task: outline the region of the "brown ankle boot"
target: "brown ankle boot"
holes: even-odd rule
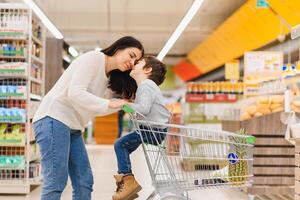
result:
[[[118,192],[121,187],[124,187],[122,186],[124,182],[123,181],[122,179],[123,175],[117,174],[119,175],[114,175],[114,177],[116,181],[116,185],[117,187],[116,192]],[[130,198],[127,200],[133,200],[139,197],[139,195],[137,194],[135,194]]]
[[[116,181],[117,187],[116,193],[113,195],[112,199],[115,200],[132,200],[138,197],[137,192],[138,192],[142,189],[140,185],[138,184],[133,175],[129,175],[125,176],[121,175],[115,175],[114,177]]]

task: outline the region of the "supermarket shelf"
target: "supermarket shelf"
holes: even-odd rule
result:
[[[25,60],[27,58],[23,56],[0,56],[0,59],[21,59]]]
[[[4,3],[0,3],[1,7],[1,8],[6,9],[28,9],[28,8],[25,4],[17,3],[8,3],[10,4]],[[1,28],[0,30],[1,32]]]
[[[37,38],[36,37],[32,35],[32,37],[33,41],[40,45],[41,46],[43,46],[42,42]]]
[[[208,102],[212,103],[225,102],[236,102],[238,99],[238,95],[234,94],[187,94],[186,97],[186,102],[193,102],[204,103]]]
[[[2,120],[0,120],[0,123],[13,124],[24,124],[27,122],[23,121],[12,121],[6,120],[8,121]]]
[[[260,94],[254,93],[245,93],[244,96],[249,97],[255,97],[259,95]]]
[[[42,82],[44,81],[34,78],[33,76],[32,78],[31,76],[30,81],[40,84],[44,83]]]
[[[0,36],[0,40],[9,41],[25,41],[28,39],[25,37],[4,37]]]
[[[1,180],[0,183],[0,193],[9,194],[28,194],[30,191],[30,185],[28,184],[26,184],[25,179],[23,180]]]
[[[257,96],[272,95],[283,95],[285,91],[286,90],[280,90],[276,91],[264,92],[250,93],[245,93],[245,96]]]
[[[20,166],[12,167],[14,166],[4,167],[0,167],[0,170],[24,170],[25,168],[25,164],[24,166]]]
[[[258,94],[260,95],[277,95],[282,94],[283,95],[285,91],[286,90],[277,90],[279,91],[267,92],[262,92]]]
[[[33,94],[30,94],[30,98],[36,100],[42,100],[42,96]]]
[[[21,75],[7,74],[2,74],[0,69],[0,78],[14,78],[27,79],[27,76],[25,75]]]
[[[27,99],[26,96],[22,95],[23,96],[0,96],[0,99],[3,100],[26,100]]]
[[[21,143],[4,143],[0,142],[0,146],[3,147],[22,147],[26,145],[25,142]]]
[[[31,56],[33,60],[34,61],[35,61],[41,64],[44,64],[44,61],[41,59],[33,55]]]
[[[0,180],[0,193],[13,194],[30,194],[30,185],[41,185],[41,177],[29,178],[33,175],[29,173],[28,169],[33,165],[32,169],[36,169],[35,172],[38,176],[40,168],[36,167],[34,161],[37,162],[41,159],[35,145],[30,143],[36,141],[30,135],[30,130],[27,126],[30,122],[30,118],[33,114],[37,106],[42,98],[43,92],[40,93],[36,92],[34,86],[41,87],[39,91],[43,91],[44,77],[39,78],[33,77],[34,73],[42,75],[45,71],[45,47],[46,31],[44,26],[40,19],[36,16],[30,8],[23,3],[0,3],[1,10],[8,9],[4,11],[4,16],[9,16],[13,15],[20,16],[26,16],[27,20],[23,22],[29,27],[33,27],[32,29],[16,30],[11,31],[12,27],[0,28],[0,41],[14,44],[11,46],[16,46],[16,51],[11,51],[3,50],[0,56],[0,61],[5,61],[5,63],[0,71],[0,78],[4,84],[12,82],[12,85],[17,85],[21,81],[26,88],[20,88],[16,90],[16,94],[6,97],[10,93],[6,94],[3,86],[2,99],[20,99],[17,95],[24,93],[25,97],[20,98],[26,100],[26,108],[23,108],[24,102],[12,102],[12,104],[22,110],[22,112],[10,112],[15,115],[3,116],[0,122],[10,124],[22,124],[22,130],[25,134],[23,138],[4,136],[0,138],[0,147],[7,151],[7,155],[21,155],[22,159],[12,159],[12,163],[4,158],[0,170],[1,175]],[[9,107],[10,101],[3,101],[4,108]],[[29,51],[34,44],[38,49],[35,51]],[[40,29],[41,37],[37,38],[37,29]],[[29,91],[30,83],[33,84],[33,90]],[[9,88],[8,92],[14,92],[13,88]],[[26,111],[27,115],[23,114],[23,110]],[[21,53],[26,50],[28,54]],[[19,11],[12,9],[22,9]],[[15,40],[18,44],[14,45]],[[8,64],[12,62],[15,64]],[[38,52],[40,49],[40,55]]]
[[[284,83],[287,84],[291,84],[295,83],[300,82],[300,74],[293,76],[284,78]]]
[[[40,176],[41,177],[29,178],[29,181],[30,185],[41,185],[42,183],[42,177]]]

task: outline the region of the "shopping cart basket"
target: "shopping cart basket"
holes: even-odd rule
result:
[[[253,161],[253,144],[255,141],[255,137],[246,135],[244,131],[240,131],[239,134],[224,131],[212,130],[208,130],[186,126],[171,124],[164,124],[147,121],[143,115],[135,111],[126,104],[122,109],[128,113],[136,131],[140,134],[142,142],[143,149],[155,191],[148,199],[189,199],[188,194],[190,190],[215,188],[246,187],[252,185],[253,169],[252,171]]]

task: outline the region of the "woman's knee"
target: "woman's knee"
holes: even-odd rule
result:
[[[90,168],[88,169],[87,169],[80,180],[81,187],[82,186],[86,187],[92,190],[94,184],[94,180],[91,168]]]

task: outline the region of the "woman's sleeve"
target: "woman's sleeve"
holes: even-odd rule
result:
[[[94,77],[102,75],[99,72],[99,63],[95,59],[95,54],[91,53],[83,55],[76,60],[75,60],[73,64],[76,65],[76,69],[72,76],[68,92],[68,97],[70,101],[74,107],[79,106],[84,107],[87,111],[95,114],[99,114],[99,115],[108,113],[109,111],[108,107],[109,101],[108,99],[101,98],[91,93],[87,90],[89,85]],[[104,65],[102,70],[105,70]],[[105,62],[101,62],[101,64],[103,63]]]

